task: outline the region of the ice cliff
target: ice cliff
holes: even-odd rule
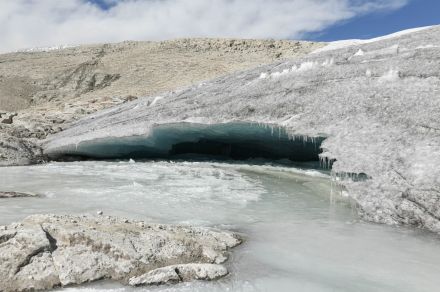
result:
[[[345,193],[357,202],[359,212],[366,220],[390,224],[409,224],[440,233],[440,25],[369,42],[357,42],[334,49],[322,50],[288,62],[280,62],[233,74],[178,91],[141,99],[99,112],[76,122],[70,128],[48,138],[44,145],[45,152],[54,157],[67,154],[98,155],[100,147],[90,152],[90,147],[104,143],[119,143],[128,139],[139,139],[150,145],[158,130],[164,127],[172,128],[177,126],[211,130],[215,126],[232,124],[262,125],[285,131],[290,138],[311,141],[315,138],[326,137],[321,146],[320,158],[325,161],[334,161],[332,168],[334,179],[346,189]],[[188,141],[180,136],[178,143],[199,141],[207,135],[202,131]],[[354,180],[350,174],[365,174],[368,180]],[[222,136],[229,135],[228,131],[224,131]]]

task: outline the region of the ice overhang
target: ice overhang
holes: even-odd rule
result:
[[[55,158],[62,158],[68,156],[98,159],[117,159],[132,158],[140,159],[163,158],[169,159],[178,158],[184,159],[205,158],[243,160],[257,158],[262,158],[274,160],[287,159],[297,162],[319,161],[320,147],[324,137],[308,137],[289,134],[285,128],[266,124],[239,122],[208,125],[192,123],[179,123],[160,125],[156,126],[145,136],[140,135],[123,137],[109,137],[85,141],[56,148],[46,153]]]

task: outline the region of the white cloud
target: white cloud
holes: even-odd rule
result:
[[[228,37],[251,38],[299,38],[305,33],[319,31],[335,23],[368,13],[400,8],[410,0],[241,0],[103,0],[114,5],[110,9],[104,10],[84,0],[0,0],[0,51],[9,51],[28,47],[86,43],[109,42],[128,40],[154,40],[184,37]]]

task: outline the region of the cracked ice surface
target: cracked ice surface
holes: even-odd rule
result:
[[[145,106],[157,99],[152,96],[100,112],[77,122],[69,129],[49,138],[44,147],[47,154],[62,154],[65,149],[83,142],[103,138],[141,135],[147,138],[157,125],[191,121],[203,124],[221,124],[235,122],[257,123],[283,126],[293,135],[328,137],[322,144],[322,157],[337,160],[333,165],[333,172],[341,176],[339,182],[347,189],[347,193],[358,202],[360,213],[365,219],[388,224],[404,223],[427,228],[440,233],[440,115],[440,27],[436,26],[339,49],[315,53],[300,59],[263,66],[205,82],[203,87],[190,87],[183,90],[162,95],[162,99],[152,107]],[[331,66],[315,66],[311,69],[291,74],[292,68],[300,68],[302,64],[325,64],[332,60]],[[344,173],[364,173],[372,179],[365,181],[353,181]],[[265,78],[277,72],[277,78]],[[360,49],[364,54],[356,54]]]

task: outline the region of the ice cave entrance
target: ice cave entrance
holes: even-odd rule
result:
[[[228,123],[211,125],[188,123],[157,125],[148,136],[138,136],[118,138],[109,138],[83,142],[76,146],[66,150],[63,154],[67,156],[73,156],[97,159],[124,159],[128,158],[139,159],[188,159],[243,160],[263,158],[263,159],[276,160],[286,159],[295,162],[319,162],[320,147],[324,137],[314,137],[292,136],[282,127],[276,127],[265,124],[245,123]]]

